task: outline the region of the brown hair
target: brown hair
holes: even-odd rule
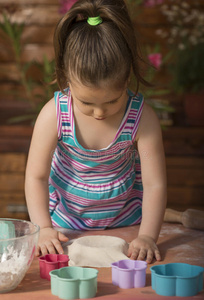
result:
[[[138,47],[133,26],[125,4],[123,0],[78,0],[66,14],[62,18],[59,22],[56,28],[54,38],[54,42],[56,66],[56,76],[59,87],[62,92],[67,87],[67,83],[73,78],[77,79],[85,85],[99,85],[102,80],[110,80],[120,85],[125,83],[128,79],[132,70],[137,80],[137,91],[139,87],[139,82],[145,85],[149,85],[142,76],[138,61],[142,60],[138,53]],[[92,26],[87,23],[87,18],[101,16],[103,21],[100,25]]]

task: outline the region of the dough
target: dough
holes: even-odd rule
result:
[[[116,237],[108,236],[85,236],[71,241],[68,243],[72,242],[71,245],[63,246],[66,255],[67,253],[70,259],[69,264],[71,266],[80,266],[101,267],[111,267],[111,263],[124,259],[128,259],[127,255],[128,249],[128,243],[124,240],[120,238]]]

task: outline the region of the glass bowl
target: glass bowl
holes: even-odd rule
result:
[[[14,219],[0,218],[0,293],[8,292],[16,288],[21,281],[24,277],[32,262],[34,257],[39,235],[39,226],[34,224],[31,222],[22,220]]]

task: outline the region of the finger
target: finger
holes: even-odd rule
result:
[[[133,251],[132,247],[130,246],[129,245],[127,256],[130,257]]]
[[[66,242],[70,239],[63,234],[64,233],[59,232],[58,235],[58,239],[63,242]]]
[[[130,259],[135,260],[139,257],[138,256],[140,250],[137,248],[133,248],[133,250],[130,256]]]
[[[38,245],[35,252],[35,256],[37,257],[40,256],[41,251],[40,253],[40,247]]]
[[[50,242],[46,244],[46,245],[48,252],[48,253],[53,254],[57,253],[56,252],[56,249],[54,243],[56,241],[50,241]]]
[[[52,241],[54,246],[56,250],[59,254],[63,254],[64,252],[64,251],[60,242],[58,241],[60,240],[55,239],[57,240],[54,240]]]
[[[128,249],[128,253],[127,256],[130,257],[134,251],[138,251],[139,249],[131,244],[130,244]]]
[[[147,256],[146,261],[147,263],[151,263],[153,259],[154,254],[152,250],[148,250],[147,252]]]
[[[157,261],[161,261],[162,260],[161,257],[159,250],[157,250],[159,249],[155,250],[155,254],[154,254]]]
[[[43,257],[45,255],[48,254],[48,250],[46,246],[43,244],[44,245],[40,245],[40,250]]]
[[[145,249],[141,249],[138,256],[138,260],[144,260],[145,259],[147,254],[147,250]]]

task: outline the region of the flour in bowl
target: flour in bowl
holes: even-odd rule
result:
[[[24,277],[29,266],[30,251],[28,251],[28,246],[25,244],[24,246],[23,244],[21,249],[14,249],[14,245],[8,245],[7,247],[7,251],[3,251],[5,252],[0,256],[0,292],[4,292],[11,289],[14,286],[18,285]]]

